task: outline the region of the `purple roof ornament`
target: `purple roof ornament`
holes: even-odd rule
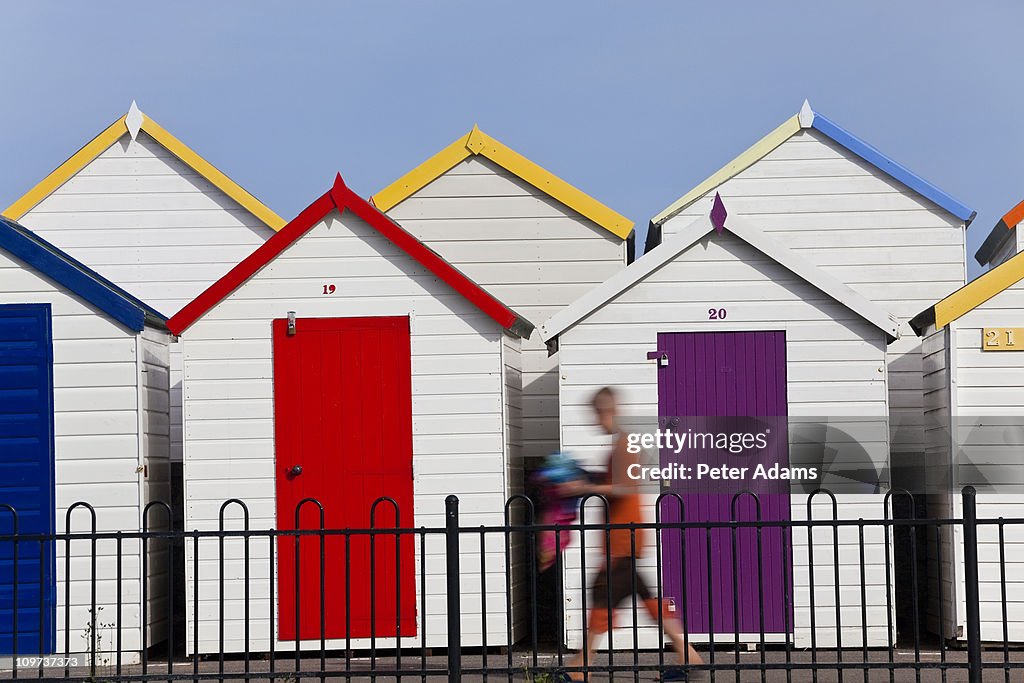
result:
[[[723,201],[719,193],[716,193],[714,200],[713,206],[710,213],[710,219],[717,232],[720,234],[725,227],[725,221],[728,214]]]

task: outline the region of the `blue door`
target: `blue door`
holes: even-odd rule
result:
[[[54,544],[38,539],[15,542],[9,537],[15,527],[11,507],[16,511],[19,534],[53,534],[55,530],[52,350],[51,312],[49,304],[0,304],[0,654],[51,654],[54,648],[55,582]]]

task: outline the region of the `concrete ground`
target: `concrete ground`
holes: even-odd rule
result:
[[[941,653],[934,651],[921,652],[920,667],[914,667],[914,652],[900,649],[892,655],[898,667],[892,675],[887,666],[889,659],[888,651],[870,651],[867,658],[868,668],[861,651],[843,651],[841,660],[848,665],[841,677],[836,669],[837,657],[834,651],[818,652],[816,676],[809,651],[789,652],[794,668],[788,675],[785,669],[787,654],[780,651],[764,652],[765,670],[761,670],[762,652],[735,653],[719,651],[714,654],[715,668],[702,680],[720,683],[967,683],[966,654],[963,650],[947,650],[944,676]],[[190,661],[174,661],[169,679],[160,678],[168,672],[167,661],[150,661],[147,680],[192,680],[197,671],[199,680],[247,681],[272,680],[293,683],[303,680],[321,680],[320,657],[314,654],[304,656],[297,675],[294,659],[283,657],[274,661],[275,674],[269,677],[270,661],[255,655],[249,663],[249,676],[245,675],[246,662],[235,658],[225,660],[221,676],[221,663],[217,658],[201,660],[197,665]],[[324,681],[447,681],[447,660],[443,655],[426,658],[426,675],[421,672],[422,659],[415,653],[403,653],[399,670],[394,656],[378,657],[372,670],[370,659],[360,656],[347,660],[332,653],[326,660]],[[549,673],[558,669],[557,656],[549,653],[539,654],[535,670],[532,654],[515,652],[509,674],[508,654],[487,654],[486,665],[489,669],[502,668],[502,672],[483,675],[484,658],[479,652],[463,656],[463,681],[470,683],[490,681],[527,681],[550,683]],[[617,651],[612,662],[614,667],[631,667],[635,661],[645,670],[635,674],[631,671],[593,672],[590,681],[657,681],[658,653]],[[1010,651],[1009,658],[1016,668],[1005,668],[1002,650],[989,650],[984,653],[986,665],[983,683],[1024,683],[1024,651]],[[112,666],[100,666],[92,678],[88,669],[72,669],[71,678],[96,681],[139,680],[141,666],[123,666],[121,677]],[[43,676],[54,680],[63,679],[63,669],[46,669]],[[36,679],[38,670],[19,670],[19,678]],[[602,653],[592,665],[607,668],[610,660]],[[11,672],[6,671],[0,678],[11,678]],[[711,653],[702,653],[709,663]]]

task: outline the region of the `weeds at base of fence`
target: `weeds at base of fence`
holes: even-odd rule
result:
[[[559,679],[553,674],[548,672],[532,673],[528,666],[523,666],[524,679],[530,683],[555,683]]]
[[[104,608],[101,604],[94,609],[88,608],[89,620],[80,635],[86,646],[90,659],[90,667],[93,671],[93,677],[89,680],[100,682],[103,678],[95,678],[96,667],[103,667],[102,677],[113,675],[113,667],[111,653],[104,650],[103,645],[103,633],[112,631],[117,625],[112,622],[100,622],[100,614]]]

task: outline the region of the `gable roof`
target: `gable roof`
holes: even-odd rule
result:
[[[130,135],[134,141],[140,131],[145,132],[179,159],[273,230],[278,230],[285,224],[284,220],[223,173],[139,110],[134,100],[128,112],[109,126],[0,214],[12,220],[19,220],[33,208],[125,135]]]
[[[810,107],[806,100],[799,113],[784,122],[774,130],[673,203],[652,219],[652,225],[659,226],[714,189],[748,168],[795,135],[803,129],[814,129],[850,152],[931,201],[953,215],[969,224],[976,215],[975,211],[887,156],[879,150]]]
[[[1011,236],[1016,226],[1024,220],[1024,200],[1009,211],[998,221],[976,253],[975,258],[980,265],[986,265],[991,261],[995,254]]]
[[[146,325],[166,330],[166,317],[15,221],[0,216],[0,248],[101,310],[115,320],[137,332],[142,331]]]
[[[768,256],[884,332],[891,341],[899,338],[899,323],[883,309],[807,260],[741,218],[726,215],[720,196],[716,195],[715,204],[710,216],[698,218],[666,241],[657,249],[618,272],[606,281],[554,315],[540,327],[542,341],[549,341],[578,323],[605,304],[640,282],[713,231],[726,230]]]
[[[474,125],[472,130],[373,196],[371,202],[382,211],[388,211],[469,157],[479,155],[486,158],[572,209],[621,239],[626,239],[632,231],[633,222],[486,134]]]
[[[174,334],[180,334],[333,211],[351,211],[460,294],[481,311],[505,329],[518,336],[528,338],[534,329],[533,325],[496,299],[367,201],[357,195],[345,185],[339,173],[331,188],[273,236],[169,320],[168,327]]]
[[[929,325],[934,325],[936,329],[941,329],[985,302],[1024,279],[1024,252],[1021,252],[983,274],[920,313],[911,320],[910,324],[917,334],[921,336]]]

